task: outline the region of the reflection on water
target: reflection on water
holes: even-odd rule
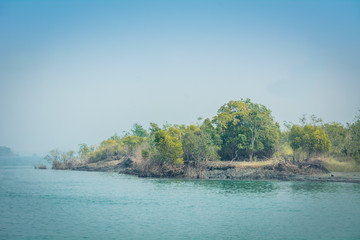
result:
[[[294,193],[334,193],[346,183],[337,183],[319,182],[291,182],[290,187]]]
[[[163,185],[167,185],[167,187],[171,188],[182,187],[186,187],[194,189],[198,189],[209,190],[215,193],[226,194],[242,194],[255,193],[253,194],[262,193],[268,193],[273,191],[279,188],[276,182],[262,181],[245,181],[223,180],[197,180],[175,179],[155,179],[154,183],[160,187]]]
[[[208,181],[204,180],[206,181],[197,181],[193,182],[194,185],[198,187],[203,187],[207,189],[210,189],[215,190],[220,193],[236,194],[247,193],[252,193],[256,194],[261,193],[268,193],[273,191],[277,189],[278,188],[274,182],[256,181],[224,181],[226,180],[220,181]]]
[[[360,184],[308,182],[284,182],[254,181],[164,179],[142,178],[114,173],[84,172],[46,170],[42,171],[33,169],[31,159],[23,159],[12,166],[10,159],[2,164],[0,159],[0,239],[157,239],[327,239],[360,239],[360,230],[357,223],[360,218]]]
[[[214,193],[225,194],[262,194],[285,190],[289,190],[295,194],[307,194],[316,193],[314,194],[323,193],[334,193],[348,189],[352,189],[355,191],[360,191],[360,184],[341,183],[331,182],[303,182],[299,181],[295,182],[269,181],[259,181],[213,180],[200,180],[178,179],[151,179],[155,186],[161,189],[184,188],[188,188],[200,190],[209,190]]]

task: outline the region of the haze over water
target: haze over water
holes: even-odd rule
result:
[[[15,153],[44,155],[52,149],[77,150],[80,143],[97,144],[116,133],[120,135],[136,122],[147,128],[150,122],[178,124],[189,124],[199,117],[213,118],[220,106],[231,100],[250,99],[269,108],[277,122],[290,121],[295,123],[302,114],[316,114],[326,122],[336,121],[345,124],[352,121],[360,105],[360,0],[274,1],[252,0],[184,0],[178,1],[152,0],[34,1],[0,0],[0,146],[10,147]],[[196,180],[140,178],[113,173],[43,170],[35,170],[32,164],[45,161],[35,157],[1,157],[0,162],[0,240],[25,239],[257,239],[360,239],[360,184],[340,183]]]
[[[349,183],[274,182],[256,181],[252,182],[232,181],[196,181],[190,180],[141,178],[113,173],[45,170],[34,170],[31,163],[39,163],[42,159],[13,157],[14,158],[0,158],[0,239],[318,239],[360,239],[360,229],[357,224],[360,217],[360,185]]]
[[[221,106],[229,101],[250,98],[253,102],[263,104],[272,111],[276,121],[281,124],[285,121],[297,122],[303,114],[316,114],[326,122],[337,121],[343,123],[352,122],[360,106],[360,46],[360,0],[273,1],[253,0],[183,0],[179,1],[157,0],[143,0],[41,1],[23,1],[1,0],[0,8],[0,146],[6,146],[23,155],[44,155],[52,149],[76,150],[81,143],[96,144],[116,133],[130,130],[135,121],[148,128],[150,122],[180,124],[195,122],[198,117],[212,118]]]

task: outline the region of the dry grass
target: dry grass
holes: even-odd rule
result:
[[[267,166],[272,165],[277,161],[273,159],[270,160],[263,161],[243,162],[237,162],[235,163],[235,167],[240,168],[261,168]]]
[[[111,161],[100,161],[93,163],[86,164],[89,166],[92,167],[110,167],[115,166],[123,161],[124,160],[113,160]]]
[[[226,167],[245,168],[263,168],[263,167],[272,165],[278,161],[279,160],[273,159],[269,159],[271,160],[259,161],[246,162],[244,161],[240,162],[220,161],[209,162],[205,163],[209,166],[216,167]]]
[[[323,162],[325,167],[330,171],[335,172],[360,172],[360,164],[356,163],[354,160],[344,161],[340,161],[336,159],[322,156],[321,157],[317,157],[311,160],[319,160]],[[280,161],[278,160],[280,159],[272,159],[263,161],[244,162],[223,162],[219,161],[213,162],[209,162],[205,163],[209,166],[216,167],[227,167],[244,168],[242,169],[249,168],[262,168],[264,167],[273,165]]]
[[[357,164],[354,160],[344,161],[339,161],[333,158],[327,158],[323,160],[324,162],[325,167],[330,171],[335,172],[360,172],[360,164]]]

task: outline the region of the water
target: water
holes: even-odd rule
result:
[[[113,173],[42,170],[33,170],[32,163],[41,161],[35,158],[0,158],[0,239],[318,239],[360,239],[360,184],[342,183],[276,182],[204,181],[157,179],[145,179]]]

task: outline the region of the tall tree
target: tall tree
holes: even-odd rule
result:
[[[346,140],[347,130],[341,123],[335,122],[331,122],[333,123],[326,123],[322,126],[328,136],[331,143],[331,152],[335,155],[346,155],[347,144]]]
[[[306,125],[302,127],[297,125],[293,125],[290,131],[289,135],[290,145],[294,151],[302,151],[306,152],[309,156],[314,153],[324,153],[329,152],[331,147],[331,143],[328,136],[323,129],[319,126],[310,125]]]
[[[147,131],[143,128],[143,126],[137,123],[136,122],[133,126],[133,128],[131,130],[132,135],[134,136],[143,137],[147,137],[148,135]]]
[[[183,163],[183,152],[182,145],[181,141],[177,138],[172,136],[169,132],[163,130],[159,130],[155,132],[154,136],[154,140],[157,151],[158,154],[156,156],[157,160],[161,163]]]
[[[360,116],[359,116],[355,123],[349,125],[348,130],[348,132],[346,140],[348,148],[348,154],[352,157],[359,162],[360,162]]]
[[[185,129],[185,133],[182,139],[184,155],[184,159],[187,162],[194,162],[198,166],[200,162],[217,160],[219,159],[217,152],[219,148],[213,141],[211,134],[203,129],[194,125],[190,125]]]
[[[271,156],[279,139],[279,125],[274,121],[270,110],[263,105],[252,103],[249,98],[245,100],[235,101],[231,101],[224,105],[218,110],[218,114],[214,117],[214,121],[220,134],[223,144],[220,153],[223,159],[239,160],[241,156],[248,156],[249,160],[252,161],[254,156]]]

